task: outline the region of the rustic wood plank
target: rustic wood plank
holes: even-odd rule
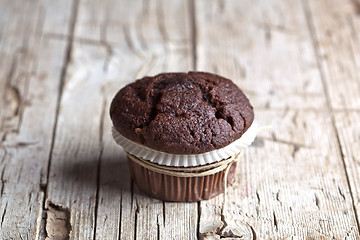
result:
[[[356,1],[270,1],[196,1],[196,29],[192,28],[192,1],[106,1],[84,0],[80,4],[74,36],[71,27],[73,1],[39,2],[0,1],[0,100],[0,138],[0,239],[65,238],[70,234],[71,239],[195,239],[198,230],[200,238],[236,237],[279,238],[359,238],[359,184],[358,143],[359,101],[357,96],[359,71],[359,21]],[[130,183],[125,154],[113,141],[110,134],[111,124],[108,115],[109,104],[117,89],[139,77],[164,71],[186,71],[195,65],[201,70],[213,71],[233,79],[241,86],[257,108],[256,115],[260,125],[272,125],[274,129],[262,132],[254,147],[247,151],[237,170],[237,180],[228,190],[226,206],[223,210],[222,196],[209,201],[198,204],[167,203],[146,197]],[[63,70],[70,38],[74,40],[72,57],[66,76],[57,124],[56,112]],[[332,116],[326,108],[328,104],[333,109],[356,109],[350,112],[334,111]],[[51,154],[50,183],[47,187],[47,166]],[[57,125],[54,148],[51,152],[53,129]],[[46,189],[48,189],[45,210],[42,205]],[[344,169],[338,142],[338,133],[344,160]],[[317,59],[313,49],[314,42]]]
[[[109,135],[112,125],[111,125],[107,115],[104,115],[103,147],[103,153],[101,158],[100,173],[100,178],[98,188],[98,203],[96,213],[96,232],[95,239],[101,239],[105,237],[113,239],[121,239],[120,234],[125,239],[131,239],[134,235],[134,229],[135,215],[132,210],[132,199],[130,178],[125,153],[117,146]],[[122,209],[122,205],[128,206]],[[124,228],[128,231],[122,232]],[[94,162],[94,167],[96,167],[96,162]]]
[[[360,123],[360,116],[359,112],[344,112],[336,112],[335,116],[337,131],[338,132],[345,164],[350,186],[351,186],[353,203],[357,214],[358,228],[359,226],[360,218],[360,158],[359,160],[360,152]]]
[[[325,83],[325,88],[327,92],[331,108],[336,109],[360,109],[360,98],[358,97],[360,89],[359,80],[360,74],[359,70],[360,64],[359,54],[360,46],[358,33],[360,28],[359,15],[360,6],[358,0],[334,0],[328,1],[324,0],[318,1],[312,1],[304,0],[305,6],[310,28],[313,32],[313,37],[318,54],[318,59],[322,72]]]
[[[101,133],[101,124],[105,111],[104,98],[101,92],[103,81],[101,77],[103,59],[98,59],[94,62],[92,58],[86,58],[83,53],[83,49],[73,47],[72,60],[67,72],[60,108],[49,177],[47,203],[66,209],[70,212],[70,221],[71,227],[70,238],[75,239],[92,239],[94,234],[95,207],[97,188],[97,176],[98,172],[97,165],[102,152]],[[104,52],[106,50],[100,49],[95,45],[86,49],[94,55]]]
[[[199,70],[214,71],[235,80],[249,97],[255,107],[256,119],[261,126],[273,125],[274,129],[262,132],[253,147],[248,150],[237,168],[237,179],[228,192],[224,210],[222,196],[200,203],[200,239],[217,239],[221,237],[256,237],[260,239],[275,239],[296,237],[300,239],[345,238],[357,239],[359,235],[349,187],[343,166],[340,152],[330,113],[326,108],[327,102],[308,24],[301,1],[277,1],[196,1],[197,41],[197,65]]]
[[[212,226],[212,230],[208,225],[200,225],[201,234],[212,236],[211,232],[220,228],[225,220],[227,227],[220,235],[225,235],[232,231],[234,237],[244,233],[235,231],[240,227],[252,230],[258,239],[289,239],[293,237],[301,239],[343,239],[347,237],[351,239],[359,238],[350,192],[342,167],[340,154],[335,137],[335,132],[332,127],[331,117],[325,112],[288,110],[269,110],[265,111],[257,111],[259,124],[269,124],[273,125],[273,130],[261,133],[253,148],[249,149],[237,168],[237,180],[228,191],[227,200],[222,222],[217,221],[218,225]],[[202,218],[207,219],[219,216],[222,204],[221,198],[209,203],[202,203],[201,212],[211,212],[207,215],[201,214],[200,224],[204,223]]]
[[[47,168],[52,141],[53,129],[56,117],[56,111],[62,68],[65,62],[67,46],[67,41],[62,41],[46,38],[47,31],[54,26],[60,34],[68,34],[71,16],[71,1],[63,1],[54,4],[47,1],[38,1],[0,1],[0,8],[0,104],[0,239],[37,239],[40,233],[40,225],[42,218],[44,192],[46,185]],[[56,11],[57,15],[51,14]]]
[[[358,52],[360,51],[359,36],[360,23],[359,14],[360,6],[358,1],[319,1],[313,2],[304,0],[304,4],[315,47],[317,51],[317,56],[322,75],[333,120],[334,128],[336,125],[337,137],[336,141],[340,141],[343,158],[343,162],[352,194],[352,199],[354,208],[357,213],[357,221],[358,229],[360,229],[359,221],[359,170],[353,150],[356,143],[356,130],[357,132],[356,112],[347,112],[348,111],[358,111],[360,102],[358,95],[360,88],[359,82],[360,72],[360,61]],[[350,139],[354,139],[353,143]],[[350,134],[351,130],[354,133]],[[342,111],[346,109],[346,112]]]
[[[80,2],[74,36],[73,52],[65,81],[52,159],[47,200],[48,204],[53,204],[69,211],[71,227],[70,238],[77,239],[159,239],[182,239],[186,236],[190,239],[195,239],[197,231],[197,204],[167,203],[144,196],[136,187],[132,190],[124,152],[113,142],[110,131],[111,127],[108,111],[111,100],[118,89],[139,77],[156,74],[165,71],[187,71],[192,67],[191,19],[189,15],[190,1],[110,1],[101,1],[89,0]],[[56,36],[62,38],[68,36]]]
[[[326,107],[322,84],[305,17],[299,0],[286,2],[280,0],[272,1],[219,1],[196,1],[197,43],[197,70],[204,70],[218,73],[235,80],[251,100],[253,105],[258,108],[266,108],[321,109]]]

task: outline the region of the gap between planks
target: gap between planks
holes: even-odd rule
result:
[[[197,44],[196,46],[197,40],[197,36],[196,17],[196,7],[195,0],[190,0],[189,8],[190,16],[191,32],[191,36],[192,50],[191,48],[192,54],[192,63],[193,71],[197,71]],[[200,239],[200,224],[201,208],[201,204],[199,201],[197,204],[197,220],[196,233],[197,239]]]
[[[100,180],[101,166],[101,160],[103,155],[104,147],[103,137],[104,129],[104,123],[106,104],[106,98],[104,98],[100,117],[99,134],[99,145],[100,151],[97,164],[97,168],[96,183],[97,187],[96,191],[96,195],[94,215],[94,223],[93,238],[94,240],[96,239],[97,219],[98,210],[99,198]]]
[[[70,24],[69,33],[69,37],[67,40],[66,53],[64,59],[62,70],[60,76],[60,82],[58,92],[59,92],[57,102],[56,101],[55,118],[54,126],[52,132],[51,144],[48,159],[46,182],[45,184],[40,183],[40,189],[44,192],[43,197],[42,206],[42,210],[39,214],[43,215],[48,209],[47,205],[47,201],[48,185],[50,174],[52,158],[54,146],[56,135],[56,131],[58,123],[58,119],[60,110],[60,105],[67,71],[71,58],[73,43],[73,37],[74,35],[77,16],[80,0],[74,0],[73,3]],[[38,233],[44,231],[45,235],[47,235],[46,228],[46,216],[44,224],[42,224],[39,226],[45,229],[39,229]],[[69,218],[69,224],[70,222],[70,216]]]

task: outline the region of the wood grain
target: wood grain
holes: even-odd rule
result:
[[[359,226],[360,218],[360,161],[359,157],[360,145],[360,123],[360,115],[358,111],[349,112],[345,111],[346,112],[335,112],[336,126],[339,136],[343,157],[346,168],[346,170],[351,188],[352,198],[355,209],[357,213],[357,220]]]
[[[138,0],[16,1],[5,0],[0,3],[0,239],[258,239],[359,239],[360,205],[359,120],[360,60],[359,53],[360,4],[355,0],[290,0],[242,0],[172,0]],[[247,150],[238,164],[235,181],[227,190],[226,194],[200,203],[169,203],[147,197],[131,182],[125,153],[111,138],[111,122],[108,111],[111,101],[117,90],[138,78],[167,71],[186,71],[190,70],[208,71],[218,73],[235,81],[250,99],[255,108],[256,120],[259,125],[271,127],[262,130],[251,148]]]
[[[229,189],[224,213],[221,217],[222,198],[201,203],[200,231],[205,238],[213,232],[217,235],[223,236],[232,231],[232,237],[240,236],[250,230],[258,239],[289,239],[293,236],[303,239],[346,239],[344,238],[355,239],[359,237],[350,193],[341,163],[341,155],[336,141],[332,141],[335,137],[330,116],[325,113],[316,111],[278,110],[257,111],[259,124],[271,124],[274,129],[262,132],[253,146],[239,163],[236,182]],[[218,220],[216,225],[209,227],[209,219],[218,218],[223,221]],[[227,226],[227,231],[217,232],[225,222]],[[244,228],[244,232],[235,232],[240,227]],[[283,131],[284,127],[288,131]]]
[[[264,131],[239,164],[237,175],[238,179],[228,191],[226,204],[223,206],[222,196],[200,204],[200,236],[204,239],[216,239],[220,237],[237,237],[267,239],[287,239],[295,236],[301,239],[344,238],[357,239],[359,235],[351,194],[346,173],[343,167],[341,155],[328,104],[321,73],[317,65],[317,57],[305,9],[300,1],[244,1],[240,4],[236,1],[198,1],[196,6],[197,52],[198,66],[200,70],[213,71],[234,79],[249,97],[255,107],[256,119],[261,126],[273,126],[272,130]]]
[[[165,71],[187,71],[192,66],[191,49],[191,22],[188,14],[190,6],[188,1],[174,1],[170,3],[166,1],[81,1],[79,7],[75,28],[73,50],[64,85],[52,158],[47,202],[69,209],[71,226],[70,239],[153,239],[162,238],[181,239],[185,236],[195,239],[197,231],[197,204],[167,203],[144,196],[130,183],[125,156],[120,147],[115,145],[110,132],[111,126],[108,111],[111,100],[118,89],[139,77],[156,74]],[[184,19],[180,23],[177,19]]]
[[[196,1],[197,57],[197,70],[204,70],[218,73],[234,80],[243,90],[257,109],[271,108],[314,109],[323,109],[326,105],[322,83],[307,23],[299,1],[285,1],[278,0],[274,1],[225,1]]]
[[[358,0],[335,1],[337,0],[325,1],[312,1],[304,0],[305,9],[309,23],[309,28],[313,33],[313,37],[318,56],[318,60],[325,84],[325,88],[327,91],[330,105],[332,109],[360,109],[360,99],[358,96],[360,89],[359,81],[358,80],[360,76],[359,71],[360,64],[359,59],[359,54],[360,46],[358,33],[360,29],[359,14],[360,6]]]
[[[359,181],[358,168],[353,150],[356,145],[356,118],[356,114],[359,109],[359,101],[358,94],[360,87],[358,80],[360,76],[359,71],[360,62],[358,53],[360,49],[358,29],[360,29],[359,14],[360,6],[359,1],[342,1],[340,5],[338,1],[304,1],[305,11],[308,18],[309,26],[317,53],[317,57],[324,84],[324,89],[326,93],[334,127],[336,130],[336,137],[334,140],[339,142],[341,147],[343,162],[352,197],[353,206],[357,216],[357,223],[358,229],[360,229],[359,208]],[[351,125],[352,129],[348,129]]]
[[[68,42],[47,38],[47,33],[52,27],[62,34],[68,34],[72,7],[71,1],[64,1],[55,4],[42,0],[37,1],[0,1],[0,17],[0,111],[0,239],[35,239],[39,236],[41,229],[40,224],[42,219],[44,191],[46,187],[47,168],[51,147],[53,131],[56,117],[56,108],[62,71],[65,61]],[[60,9],[56,16],[51,13]]]

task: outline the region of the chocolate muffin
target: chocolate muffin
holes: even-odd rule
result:
[[[119,135],[124,141],[119,144],[139,145],[148,150],[155,156],[159,153],[166,153],[166,159],[177,155],[180,160],[189,156],[199,159],[206,155],[205,160],[200,163],[196,162],[192,167],[204,164],[209,164],[209,153],[216,153],[222,156],[225,148],[239,139],[252,125],[254,118],[253,109],[247,98],[239,88],[230,80],[214,74],[202,72],[191,72],[187,73],[163,73],[153,77],[145,77],[126,86],[117,93],[111,104],[110,114],[114,127],[115,134]],[[133,177],[140,187],[151,195],[167,200],[176,201],[194,201],[205,199],[203,193],[195,197],[182,198],[174,197],[170,198],[164,195],[153,194],[150,186],[143,186],[151,181],[152,170],[138,164],[131,160],[130,166]],[[169,185],[165,174],[160,174],[157,185]],[[214,193],[219,194],[223,189],[220,179]],[[135,153],[131,158],[143,158]],[[144,159],[151,162],[156,163],[156,159]],[[178,159],[176,166],[184,166]],[[184,182],[184,177],[178,177],[180,182]],[[234,171],[235,164],[233,164],[230,174]],[[217,159],[213,162],[218,162],[226,159]],[[224,175],[225,171],[216,173]],[[184,186],[185,190],[191,186]],[[171,161],[170,166],[175,167]],[[196,186],[196,180],[192,179]],[[162,165],[160,160],[157,164]],[[166,191],[161,189],[157,192]],[[150,173],[151,177],[145,174]],[[144,180],[144,176],[149,179]],[[173,176],[170,181],[174,181]],[[177,188],[181,188],[181,183]],[[208,194],[208,198],[213,196]],[[175,195],[180,193],[176,191]]]
[[[153,149],[174,154],[197,154],[207,152],[224,147],[239,138],[252,124],[254,117],[253,109],[245,95],[232,81],[214,74],[202,72],[190,72],[188,73],[165,73],[152,77],[146,77],[126,86],[117,93],[111,105],[110,114],[116,130],[125,137]]]

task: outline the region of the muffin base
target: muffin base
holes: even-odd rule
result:
[[[225,176],[227,169],[209,175],[197,177],[183,177],[173,176],[153,171],[140,165],[129,158],[128,159],[129,166],[132,179],[141,190],[152,197],[166,201],[181,202],[193,202],[210,199],[224,192],[225,180]],[[236,166],[236,162],[233,162],[229,168],[227,175],[227,185],[233,182]]]

